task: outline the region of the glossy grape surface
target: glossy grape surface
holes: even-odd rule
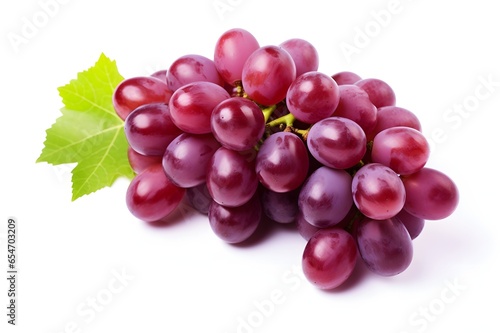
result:
[[[185,189],[178,187],[169,180],[165,174],[161,165],[157,164],[146,169],[135,177],[129,185],[126,195],[126,203],[129,210],[135,217],[144,221],[151,222],[157,221],[162,219],[174,211],[181,201],[185,193]]]
[[[404,208],[411,214],[426,220],[436,220],[443,219],[451,215],[455,210],[458,205],[459,199],[459,193],[456,185],[451,178],[440,171],[430,168],[424,168],[421,170],[411,175],[406,176],[402,178],[407,196]]]
[[[240,97],[234,97],[225,100],[218,104],[214,109],[211,116],[211,129],[213,134],[222,145],[227,148],[238,151],[244,151],[253,148],[263,136],[265,128],[265,121],[264,116],[260,108],[253,101]]]
[[[131,112],[125,121],[124,129],[127,140],[130,146],[137,152],[144,155],[163,155],[166,148],[172,140],[183,132],[173,123],[170,114],[168,104],[153,103],[141,106]]]
[[[276,192],[287,192],[295,189],[299,187],[307,177],[309,162],[307,149],[303,141],[295,134],[288,132],[279,132],[269,136],[261,147],[257,155],[256,164],[256,171],[260,182],[267,188]]]
[[[340,99],[340,93],[337,83],[328,75],[318,72],[307,72],[296,78],[290,86],[286,95],[286,103],[289,110],[298,120],[308,124],[312,124],[331,116],[337,107]]]
[[[260,104],[268,106],[276,104],[285,98],[289,87],[296,77],[296,72],[295,65],[291,56],[283,49],[279,47],[270,45],[262,47],[253,52],[246,61],[243,67],[242,76],[242,83],[245,91],[251,99]]]
[[[334,228],[330,229],[325,229],[317,231],[309,240],[303,252],[302,265],[304,273],[307,279],[317,287],[321,289],[333,289],[339,286],[348,279],[354,269],[358,255],[355,240],[349,233],[342,229]]]
[[[208,166],[207,173],[206,182],[208,190],[213,200],[222,205],[229,207],[240,206],[249,201],[254,195],[257,189],[258,183],[258,179],[255,170],[255,162],[246,160],[245,156],[224,147],[220,147],[213,155]]]
[[[401,211],[405,203],[406,194],[403,183],[396,173],[388,167],[377,163],[372,163],[364,166],[354,175],[352,185],[352,190],[354,202],[360,211],[366,216],[373,219],[382,220],[390,218],[394,216]]]
[[[228,243],[239,243],[248,239],[256,230],[262,218],[262,210],[259,199],[258,197],[254,197],[244,205],[236,207],[226,207],[213,201],[209,208],[208,215],[210,225],[215,235],[216,235],[221,239]]]
[[[130,113],[138,107],[150,103],[169,103],[172,93],[165,82],[153,77],[133,77],[123,80],[115,89],[112,98],[112,103],[115,110],[119,117],[124,121]]]
[[[366,218],[357,225],[356,232],[356,239],[361,257],[371,271],[383,276],[391,276],[399,274],[408,268],[413,258],[413,245],[409,234],[402,222],[397,219],[377,220]]]
[[[225,89],[218,85],[210,82],[194,82],[181,87],[172,95],[169,105],[171,117],[176,126],[185,132],[195,134],[204,134],[211,133],[211,125],[210,121],[213,109],[222,101],[231,97]]]
[[[173,140],[166,149],[162,162],[165,172],[170,179],[176,184],[181,187],[188,188],[202,184],[206,181],[207,171],[211,159],[213,155],[221,145],[211,134],[195,135],[196,134],[183,133]]]

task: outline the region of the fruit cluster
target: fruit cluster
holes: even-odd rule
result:
[[[300,234],[308,241],[303,253],[302,264],[305,276],[320,289],[332,289],[342,284],[351,275],[359,256],[371,271],[384,276],[399,274],[409,266],[413,256],[412,241],[422,230],[425,220],[445,219],[455,210],[459,197],[457,187],[451,179],[439,171],[425,167],[431,149],[421,131],[421,125],[414,113],[395,105],[395,94],[391,87],[380,79],[361,77],[351,71],[329,75],[318,71],[318,54],[313,45],[302,39],[290,39],[279,45],[260,46],[255,37],[246,30],[237,28],[224,32],[216,42],[213,60],[197,54],[185,55],[174,61],[169,68],[146,77],[126,78],[114,91],[113,102],[116,112],[125,122],[124,128],[129,145],[129,162],[137,174],[130,184],[126,196],[127,207],[136,218],[149,222],[166,221],[185,196],[195,209],[207,216],[213,232],[227,243],[241,243],[253,234],[260,223],[295,223]]]

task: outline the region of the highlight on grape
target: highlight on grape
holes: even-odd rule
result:
[[[315,47],[305,40],[293,38],[276,45],[261,46],[251,32],[234,27],[217,38],[211,58],[193,53],[179,57],[170,67],[147,76],[126,78],[114,89],[113,106],[124,123],[125,134],[129,145],[129,162],[136,174],[126,193],[126,206],[134,216],[149,223],[166,223],[185,197],[194,210],[206,215],[214,234],[226,243],[240,243],[249,239],[263,223],[293,224],[306,241],[301,262],[305,278],[320,289],[334,289],[349,279],[359,258],[373,273],[384,276],[394,276],[407,270],[413,258],[412,241],[422,232],[426,220],[443,220],[453,213],[460,201],[457,185],[444,173],[426,166],[430,156],[430,146],[423,134],[419,120],[414,113],[396,104],[396,93],[389,84],[378,78],[365,78],[354,72],[323,73],[318,71],[319,57]]]

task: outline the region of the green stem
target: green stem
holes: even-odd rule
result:
[[[235,84],[235,89],[234,87],[233,92],[234,96],[239,97],[244,97],[244,93],[243,87],[241,81],[236,81]]]
[[[367,151],[370,152],[372,151],[373,145],[373,139],[371,142],[370,140],[367,144]]]
[[[298,129],[293,129],[293,132],[301,136],[303,141],[306,142],[309,131],[312,126],[307,129],[302,130]]]
[[[276,110],[277,106],[278,105],[273,105],[262,109],[263,115],[264,113],[265,123],[267,123],[267,122],[274,111]]]
[[[279,126],[277,125],[285,124],[287,128],[292,127],[295,120],[295,118],[292,113],[288,113],[288,114],[274,120],[268,123],[267,125],[270,127]]]

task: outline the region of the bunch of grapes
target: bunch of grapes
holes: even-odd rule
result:
[[[294,223],[299,233],[307,240],[302,259],[303,271],[308,280],[321,289],[332,289],[346,281],[352,273],[359,257],[372,272],[385,276],[397,275],[409,266],[413,256],[412,241],[423,229],[425,220],[443,219],[452,214],[458,203],[458,189],[452,180],[440,171],[425,167],[430,153],[429,145],[421,131],[421,125],[414,113],[395,105],[395,93],[385,81],[373,78],[362,78],[354,73],[345,71],[330,75],[318,71],[318,54],[313,45],[302,39],[294,38],[277,45],[260,46],[255,37],[246,30],[237,28],[224,32],[217,41],[212,59],[196,54],[185,55],[174,61],[169,68],[146,77],[131,77],[119,84],[113,95],[113,104],[117,113],[125,122],[124,128],[129,145],[129,161],[136,174],[126,193],[126,204],[134,217],[149,222],[165,222],[185,197],[195,209],[206,215],[213,232],[225,242],[238,243],[247,240],[257,229],[260,223]]]

